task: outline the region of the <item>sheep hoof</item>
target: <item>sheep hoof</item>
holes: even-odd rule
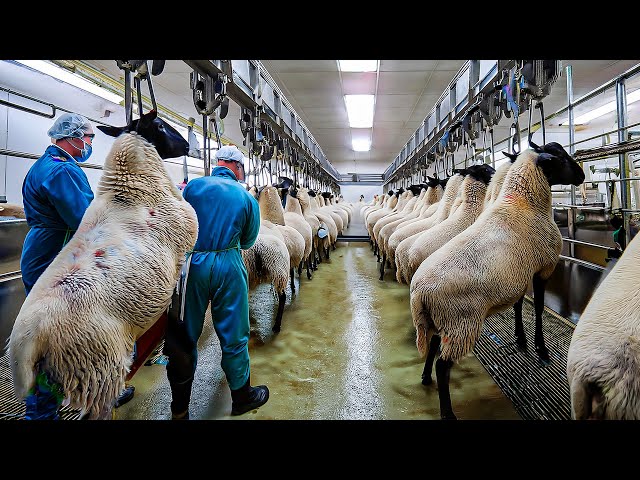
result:
[[[281,329],[280,325],[275,325],[272,327],[272,331],[275,333],[279,333],[281,330]]]
[[[428,386],[433,384],[433,381],[431,377],[430,376],[426,376],[422,378],[422,385]]]
[[[518,337],[516,339],[516,344],[518,349],[524,352],[526,352],[527,348],[527,343],[526,338],[522,338]]]
[[[310,272],[307,272],[307,276],[308,280],[311,280],[312,278],[312,276]]]
[[[544,365],[547,365],[551,363],[548,350],[546,346],[540,347],[536,346],[536,352],[539,358]]]
[[[441,419],[444,420],[457,420],[457,417],[452,412],[450,413],[441,414]]]

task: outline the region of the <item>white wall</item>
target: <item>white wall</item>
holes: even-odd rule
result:
[[[340,184],[340,192],[343,196],[345,202],[349,202],[358,203],[360,195],[364,195],[364,203],[370,202],[375,194],[382,194],[383,190],[382,186],[362,185],[350,185]]]

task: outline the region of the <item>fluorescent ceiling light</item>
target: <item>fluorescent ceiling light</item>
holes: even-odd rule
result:
[[[574,119],[574,125],[585,124],[594,119],[611,112],[616,110],[616,102],[615,100],[584,114],[579,116]],[[640,100],[640,89],[633,92],[627,96],[627,105],[628,105],[636,101]],[[566,125],[570,124],[568,119],[559,125]]]
[[[344,95],[345,101],[350,127],[355,128],[370,128],[373,126],[374,104],[375,99],[373,95]]]
[[[345,72],[373,72],[377,71],[378,65],[379,60],[338,60],[339,70]]]
[[[70,84],[101,97],[114,103],[118,104],[124,100],[124,98],[105,89],[66,70],[51,63],[39,60],[14,60],[17,62]]]
[[[352,142],[352,146],[354,151],[358,151],[362,152],[369,151],[371,147],[371,140],[369,139],[353,139]]]

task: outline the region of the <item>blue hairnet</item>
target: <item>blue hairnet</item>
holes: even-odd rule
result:
[[[216,160],[234,161],[239,162],[243,162],[244,157],[241,151],[235,146],[228,145],[222,147],[216,152],[215,156]]]
[[[81,138],[87,133],[85,132],[92,130],[92,127],[86,118],[78,114],[72,113],[64,113],[56,119],[52,127],[48,131],[48,136],[56,140],[68,137]]]

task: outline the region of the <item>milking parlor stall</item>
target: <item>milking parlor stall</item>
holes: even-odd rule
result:
[[[213,321],[220,312],[206,308],[186,419],[197,420],[527,420],[640,419],[640,227],[640,60],[2,60],[0,68],[0,298],[0,420],[25,420],[25,399],[43,372],[60,385],[60,419],[160,420],[172,418],[165,337],[185,309],[188,258],[194,248],[198,219],[182,193],[191,181],[213,174],[219,149],[234,144],[241,152],[245,178],[239,182],[260,208],[260,227],[255,243],[240,252],[248,284],[250,383],[269,387],[268,402],[235,416],[230,386],[221,365],[222,349]],[[54,121],[68,112],[85,116],[93,130],[91,158],[77,162],[95,195],[81,222],[27,296],[21,268],[26,235],[39,225],[23,199],[25,176],[52,143],[47,133]],[[112,242],[89,253],[96,276],[76,276],[80,255],[100,237]],[[109,254],[126,251],[126,258],[110,263]],[[128,386],[132,396],[117,396]]]

